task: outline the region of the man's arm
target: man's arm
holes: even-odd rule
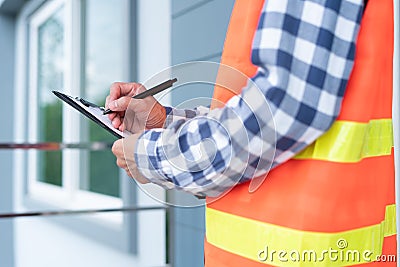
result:
[[[144,132],[136,144],[135,160],[141,173],[151,181],[168,188],[173,187],[199,195],[217,196],[239,182],[243,182],[266,173],[271,166],[275,167],[293,157],[329,129],[339,113],[342,99],[353,64],[355,51],[355,45],[362,13],[362,0],[322,1],[296,1],[268,0],[265,4],[253,44],[252,62],[259,67],[257,73],[250,84],[237,96],[231,98],[224,108],[212,110],[207,116],[198,116],[190,120],[176,120],[165,129],[157,129]]]

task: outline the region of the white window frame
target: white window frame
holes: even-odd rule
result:
[[[54,13],[65,6],[65,0],[56,0],[48,3],[46,7],[37,12],[32,19],[30,25],[30,41],[29,39],[30,47],[30,58],[29,62],[33,63],[29,69],[29,95],[28,99],[29,103],[28,105],[29,137],[28,141],[34,143],[39,141],[38,130],[38,90],[37,86],[38,82],[37,75],[38,77],[38,67],[36,63],[38,62],[38,34],[36,34],[41,24],[42,24]],[[42,183],[38,181],[38,171],[37,167],[38,163],[38,152],[31,150],[28,155],[28,169],[30,170],[28,186],[28,190],[35,195],[35,191],[45,191],[40,189]],[[54,189],[60,198],[65,198],[65,190],[54,186]]]
[[[76,218],[71,217],[53,218],[51,222],[58,222],[69,230],[78,231],[81,235],[91,237],[95,240],[121,250],[133,253],[140,266],[161,266],[165,264],[166,256],[166,238],[165,209],[131,213],[112,213],[80,216]],[[130,55],[129,65],[125,68],[133,73],[137,73],[135,77],[130,75],[127,79],[132,80],[144,81],[154,74],[170,65],[170,48],[171,4],[170,0],[159,2],[155,0],[137,0],[135,5],[127,8],[127,12],[132,12],[137,17],[129,16],[130,21],[125,24],[138,25],[129,30],[130,37],[140,35],[138,43],[126,44],[128,50],[137,51]],[[67,189],[76,187],[76,184],[63,182],[67,185],[64,189],[64,199],[58,194],[56,186],[42,183],[35,183],[33,193],[30,187],[28,176],[32,172],[28,165],[29,156],[27,151],[16,151],[14,155],[14,180],[16,211],[31,211],[57,209],[108,208],[113,199],[104,195],[88,192],[81,192],[72,195]],[[31,103],[27,96],[33,81],[29,81],[31,56],[29,51],[30,33],[29,23],[35,12],[54,0],[31,0],[26,3],[18,15],[16,25],[15,93],[14,110],[15,117],[14,132],[16,142],[29,142],[29,107]],[[120,190],[121,194],[120,205],[129,206],[155,206],[162,205],[136,187],[132,188],[133,183],[122,170],[120,174]],[[67,56],[66,62],[76,69],[80,69],[80,55],[75,51],[81,49],[81,34],[70,36],[67,29],[66,43],[70,43],[70,50],[75,56]],[[70,19],[80,13],[80,6],[86,0],[56,0],[66,4],[65,14],[69,14]],[[77,90],[80,86],[81,77],[74,76],[63,86]],[[80,32],[81,21],[75,17],[65,24],[66,28],[71,27],[76,32]],[[165,199],[165,192],[154,185],[146,185],[148,193],[153,187],[157,194],[156,199]],[[64,132],[63,141],[74,142],[78,136]],[[64,113],[63,121],[69,120],[73,114]],[[157,50],[147,47],[149,43],[153,44],[158,43]],[[161,38],[166,41],[160,46],[157,38]],[[159,31],[159,35],[149,34],[155,30]],[[170,104],[168,99],[164,98],[163,104]],[[78,91],[70,90],[71,94],[78,95]],[[82,203],[92,203],[93,205],[82,206]],[[64,202],[69,197],[73,202]],[[154,16],[159,17],[157,21],[152,20]],[[114,223],[122,218],[122,223]],[[128,49],[134,44],[134,49]],[[81,69],[75,73],[82,73]],[[74,84],[68,83],[75,80]],[[136,66],[132,66],[133,61]]]
[[[81,63],[81,43],[80,36],[81,22],[80,1],[53,0],[45,3],[38,11],[31,15],[29,26],[29,54],[30,60],[29,79],[29,126],[28,124],[29,142],[33,143],[38,142],[38,90],[37,86],[38,66],[38,33],[39,27],[57,11],[61,8],[64,8],[64,69],[63,92],[70,95],[81,95],[80,89]],[[84,167],[82,164],[82,160],[86,153],[75,149],[66,149],[62,151],[62,186],[60,187],[39,181],[37,168],[38,162],[38,151],[29,151],[28,158],[28,169],[31,170],[28,174],[28,191],[30,198],[39,201],[51,202],[54,205],[69,209],[83,209],[118,208],[122,207],[122,200],[119,198],[91,192],[79,189],[79,182],[86,173],[81,171]],[[64,104],[62,113],[63,119],[62,141],[66,143],[77,143],[81,142],[82,116]],[[114,228],[121,228],[123,221],[123,217],[121,213],[116,216],[105,216],[101,214],[95,217],[96,222],[99,218]],[[70,34],[74,31],[74,35]]]

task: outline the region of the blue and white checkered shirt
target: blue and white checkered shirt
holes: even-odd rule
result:
[[[269,0],[265,2],[253,42],[252,61],[258,68],[257,73],[239,95],[231,98],[224,108],[209,110],[184,110],[167,108],[168,117],[164,129],[154,129],[145,131],[138,140],[135,153],[136,162],[140,172],[152,182],[169,189],[176,188],[197,195],[217,196],[239,183],[264,175],[271,169],[293,157],[329,129],[339,113],[342,99],[352,69],[355,53],[355,41],[357,37],[363,9],[363,0]]]

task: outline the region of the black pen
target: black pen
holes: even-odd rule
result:
[[[133,98],[138,99],[142,99],[147,97],[148,96],[152,96],[169,88],[177,81],[177,78],[175,78],[166,81],[154,87],[143,92],[132,97]],[[108,109],[103,112],[103,115],[109,114],[118,111],[113,111],[109,109]]]

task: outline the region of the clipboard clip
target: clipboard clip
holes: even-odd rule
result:
[[[75,97],[75,99],[79,101],[84,105],[88,107],[92,107],[102,109],[100,110],[105,111],[105,108],[97,105],[88,101],[84,99],[79,97]]]

